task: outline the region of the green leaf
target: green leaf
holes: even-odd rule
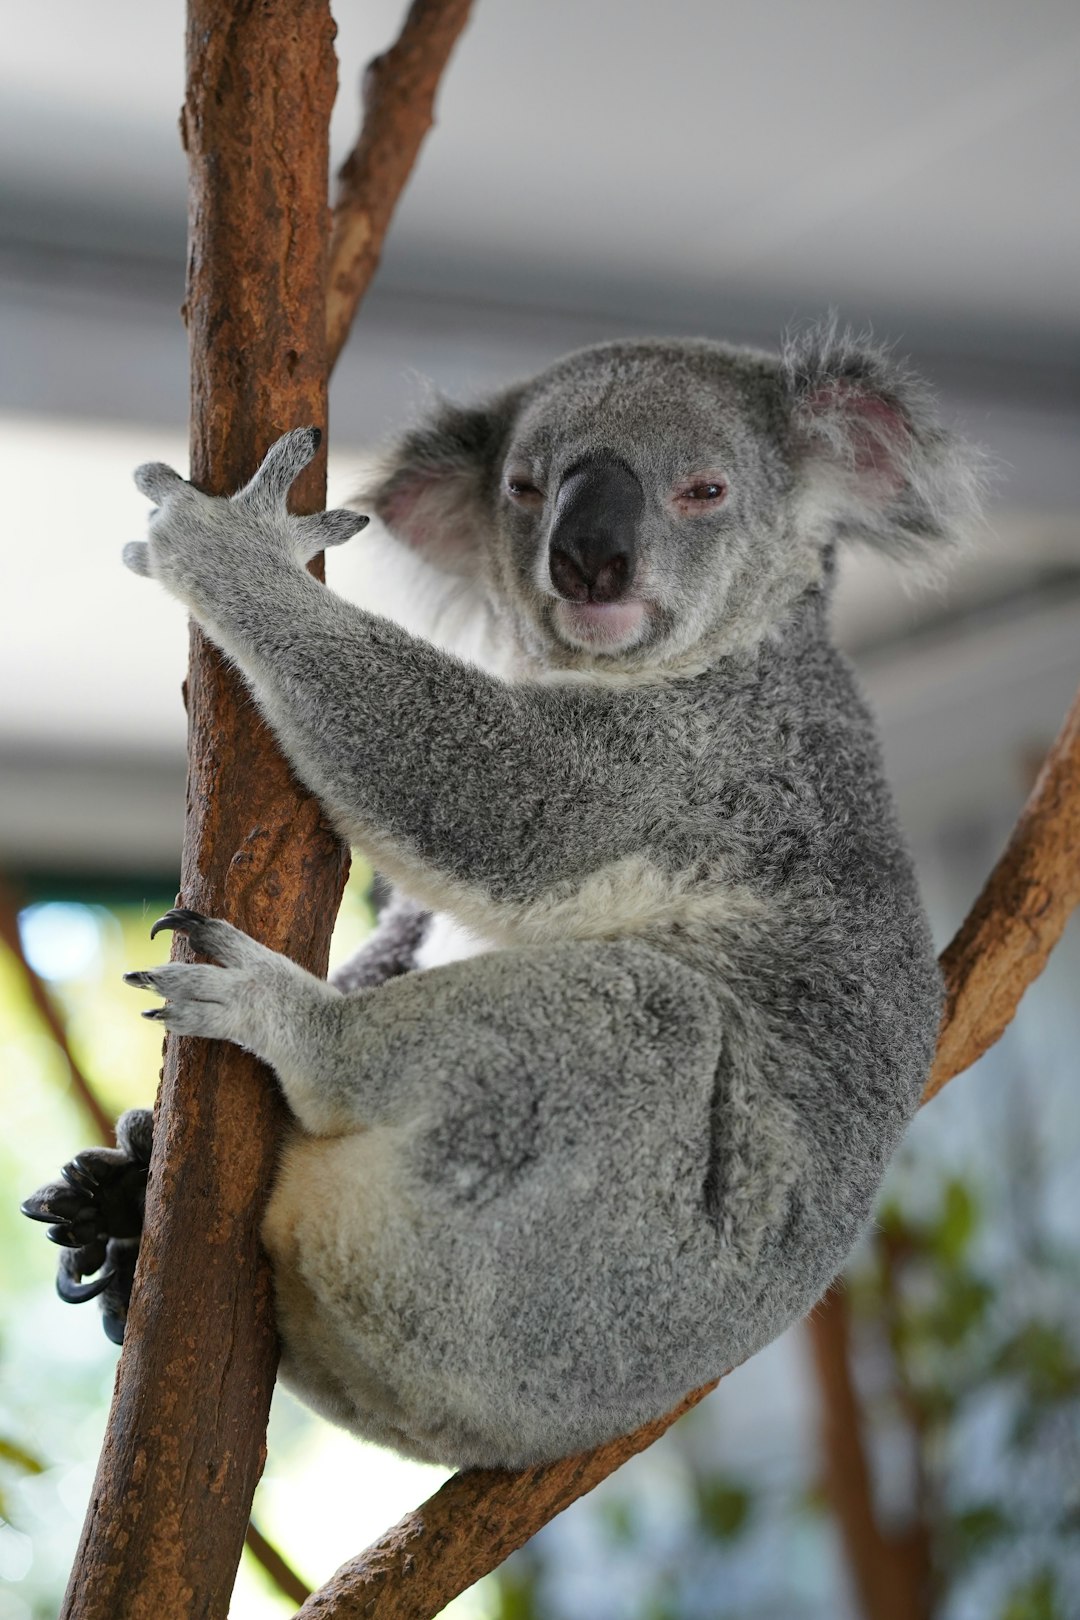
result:
[[[926,1313],[925,1325],[930,1337],[943,1347],[950,1349],[957,1348],[973,1330],[981,1325],[994,1296],[993,1288],[982,1278],[969,1271],[959,1270],[949,1274],[942,1282],[941,1295],[933,1307]]]
[[[954,1516],[947,1525],[947,1538],[956,1563],[965,1563],[979,1556],[1014,1530],[1014,1524],[996,1503],[987,1502],[972,1507]]]
[[[736,1539],[747,1525],[753,1506],[752,1494],[746,1487],[730,1479],[714,1478],[699,1485],[697,1491],[697,1505],[702,1527],[717,1540],[727,1542]]]
[[[966,1183],[957,1178],[951,1178],[945,1185],[940,1213],[929,1234],[932,1247],[939,1258],[947,1262],[956,1263],[963,1257],[969,1246],[978,1224],[977,1207],[974,1197]]]
[[[601,1517],[608,1535],[613,1543],[620,1545],[627,1545],[633,1543],[637,1534],[632,1507],[627,1501],[617,1499],[603,1501],[601,1508]]]
[[[1044,1570],[1011,1592],[1000,1614],[1000,1620],[1065,1620],[1064,1611],[1059,1603],[1056,1579],[1051,1571]]]
[[[1060,1325],[1043,1321],[1032,1321],[1004,1345],[997,1359],[996,1368],[999,1372],[1019,1375],[1026,1379],[1032,1399],[1048,1403],[1068,1399],[1080,1393],[1080,1366],[1069,1338]]]
[[[0,1459],[13,1465],[25,1473],[36,1475],[43,1473],[46,1465],[33,1454],[17,1442],[0,1437]]]
[[[495,1620],[541,1620],[537,1596],[537,1583],[535,1571],[530,1567],[523,1567],[505,1566],[497,1572],[494,1583],[496,1599]]]

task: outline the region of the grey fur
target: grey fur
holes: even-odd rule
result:
[[[178,595],[244,673],[291,761],[337,823],[420,908],[444,911],[488,942],[483,955],[414,973],[415,947],[373,951],[367,986],[385,957],[390,981],[344,995],[221,923],[196,923],[197,943],[223,965],[151,969],[170,1028],[241,1042],[274,1065],[298,1124],[270,1203],[264,1234],[275,1263],[286,1375],[307,1401],[356,1431],[441,1463],[521,1465],[599,1442],[665,1410],[684,1392],[754,1352],[813,1304],[848,1253],[927,1075],[940,1012],[940,981],[910,862],[896,825],[870,717],[827,629],[834,543],[856,533],[900,552],[935,551],[955,537],[975,506],[974,460],[938,424],[922,388],[884,356],[827,332],[771,356],[704,342],[628,342],[580,352],[480,409],[443,406],[393,452],[369,498],[377,512],[487,615],[497,673],[459,661],[319,587],[301,565],[345,519],[289,517],[283,491],[313,447],[308,429],[281,440],[253,484],[230,501],[210,499],[155,467],[138,476],[159,507],[130,563]],[[545,561],[554,500],[564,473],[597,452],[623,459],[645,489],[632,594],[636,627],[602,648],[569,631]],[[506,476],[535,493],[508,496]]]

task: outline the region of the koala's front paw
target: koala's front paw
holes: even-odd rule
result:
[[[229,1040],[255,1050],[264,1031],[269,1010],[282,1001],[291,967],[285,959],[226,922],[180,907],[165,914],[151,928],[151,939],[163,928],[185,933],[198,952],[213,957],[219,966],[176,962],[124,974],[124,982],[136,988],[150,990],[165,998],[165,1005],[145,1010],[141,1016],[164,1024],[166,1028],[179,1034]]]
[[[149,540],[126,545],[122,559],[133,572],[158,579],[190,606],[212,609],[239,574],[255,576],[269,562],[304,567],[318,552],[348,540],[367,524],[367,517],[341,508],[304,517],[289,513],[286,502],[291,485],[316,454],[322,439],[319,428],[296,429],[274,443],[250,483],[230,498],[206,496],[164,463],[149,463],[137,468],[133,479],[141,492],[156,503],[149,520]]]
[[[117,1148],[91,1148],[79,1154],[62,1169],[63,1181],[44,1186],[20,1205],[22,1212],[35,1221],[49,1223],[48,1238],[62,1247],[57,1276],[57,1292],[66,1303],[81,1303],[100,1296],[105,1332],[114,1343],[122,1342],[143,1220],[145,1193],[152,1140],[151,1110],[139,1109],[126,1112],[117,1123]]]

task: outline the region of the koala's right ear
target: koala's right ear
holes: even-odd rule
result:
[[[485,407],[461,407],[442,401],[431,416],[404,436],[384,458],[372,484],[362,492],[357,505],[367,504],[396,538],[444,572],[467,575],[474,571],[480,559],[482,533],[493,524],[498,480],[503,450],[519,397],[516,391],[502,394]]]
[[[963,539],[978,519],[985,476],[982,455],[943,427],[928,389],[886,350],[838,328],[834,320],[787,339],[781,355],[780,376],[788,404],[797,466],[814,486],[814,503],[827,519],[829,539],[864,541],[896,556],[916,556],[930,561],[951,543]]]

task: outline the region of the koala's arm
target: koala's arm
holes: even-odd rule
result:
[[[592,869],[639,845],[637,795],[628,791],[617,739],[598,727],[582,689],[537,685],[511,686],[410,636],[398,626],[349,604],[316,582],[303,567],[310,554],[363,525],[354,513],[326,513],[302,520],[286,512],[285,491],[315,449],[312,431],[299,429],[274,446],[252,484],[230,500],[206,497],[161,465],[141,469],[136,481],[159,504],[151,519],[149,544],[127,549],[127,564],[158,579],[187,605],[208,634],[240,666],[295,769],[351,839],[370,851],[378,865],[428,900],[440,898],[423,877],[478,886],[495,900],[529,899],[577,872],[566,869],[568,820],[592,809],[605,812],[587,818],[603,832],[584,857]]]

